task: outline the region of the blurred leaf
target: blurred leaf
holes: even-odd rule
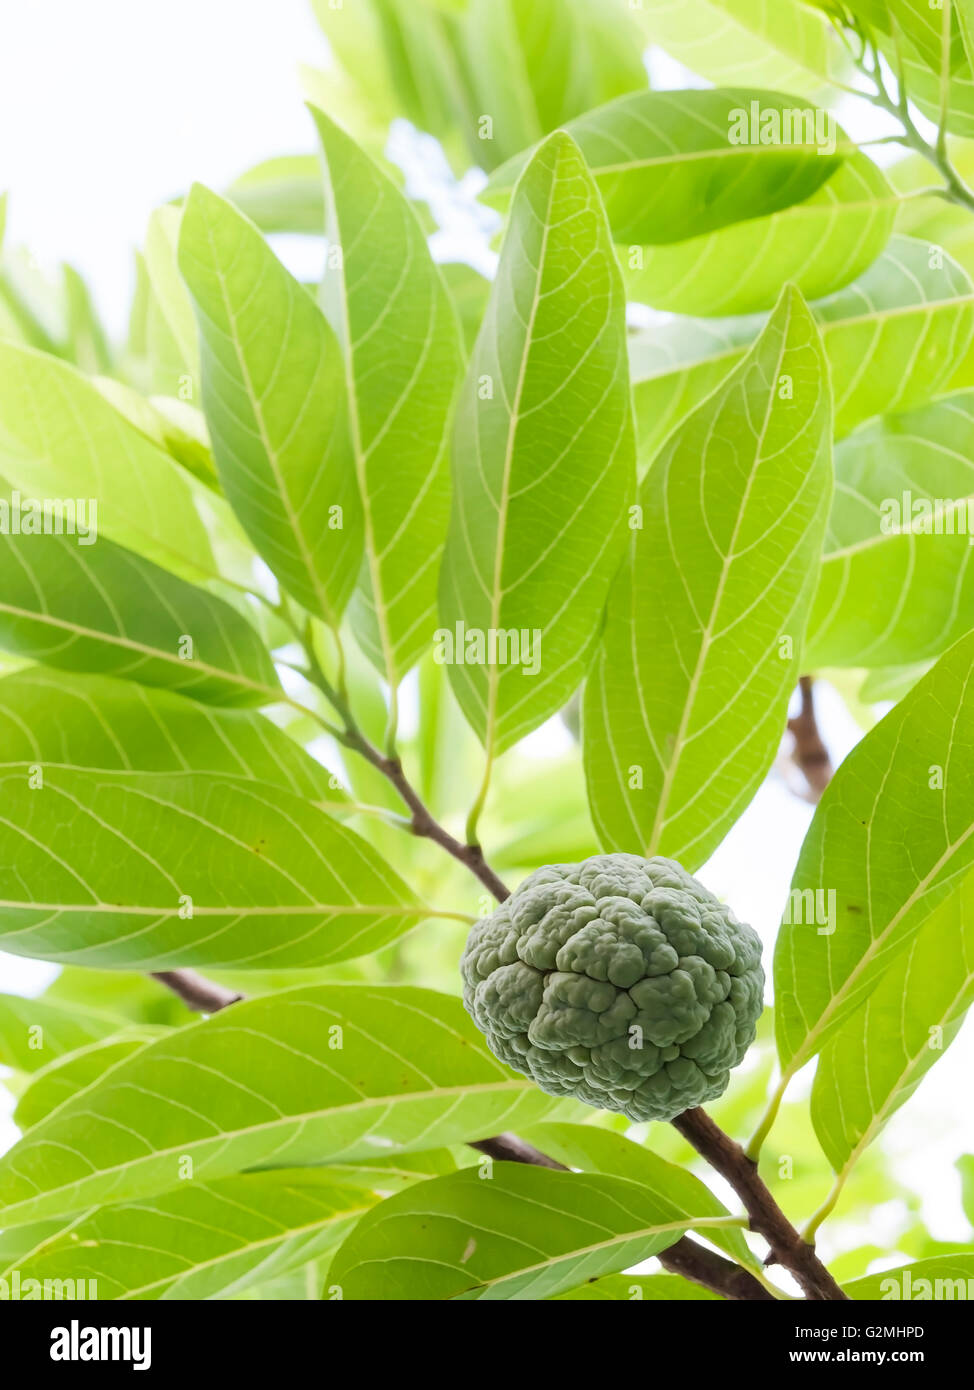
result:
[[[204,416],[187,402],[165,397],[148,398],[132,388],[112,378],[98,377],[93,380],[100,392],[129,423],[135,426],[149,441],[163,449],[177,462],[208,488],[220,495],[219,482],[211,451]]]
[[[715,84],[738,81],[744,72],[753,83],[803,93],[818,90],[823,80],[845,76],[849,57],[830,23],[798,0],[776,0],[772,5],[763,0],[655,0],[635,6],[635,13],[648,37],[686,66]]]
[[[439,267],[458,314],[468,354],[473,351],[490,295],[491,282],[473,267],[461,262],[452,262]]]
[[[952,380],[974,337],[974,285],[950,256],[932,257],[929,247],[911,238],[893,236],[884,252],[858,281],[812,306],[829,362],[834,393],[836,435],[842,437],[873,416],[922,404],[961,382]],[[640,458],[648,464],[670,430],[712,390],[745,354],[762,321],[746,318],[713,321],[687,320],[642,331],[630,343]]]
[[[20,762],[142,772],[207,772],[247,778],[275,785],[310,800],[341,801],[341,793],[331,786],[331,774],[264,716],[251,711],[208,707],[170,692],[97,675],[72,674],[70,680],[36,667],[0,679],[0,765]]]
[[[964,1212],[971,1226],[974,1227],[974,1154],[964,1154],[957,1161],[956,1166],[960,1174],[962,1183],[962,1199]]]
[[[44,992],[42,1002],[72,1009],[79,1005],[114,1015],[116,1028],[122,1028],[130,1024],[165,1027],[182,1026],[191,1021],[192,1017],[184,1003],[172,992],[150,976],[114,971],[101,971],[86,967],[64,966]]]
[[[623,290],[600,200],[576,145],[562,134],[551,137],[535,154],[519,185],[489,306],[461,397],[454,443],[454,503],[441,583],[441,618],[446,634],[457,642],[448,669],[458,702],[487,750],[488,761],[557,711],[577,686],[589,662],[609,584],[625,544],[624,511],[633,487],[632,421],[628,385]],[[511,633],[520,636],[516,655],[505,647]]]
[[[423,1151],[536,1122],[561,1105],[493,1060],[457,999],[410,987],[318,986],[247,1001],[149,1045],[94,1087],[33,1129],[0,1160],[0,1189],[6,1227],[106,1201],[120,1202],[179,1187],[181,1158],[192,1158],[196,1177],[210,1181],[248,1166],[342,1164],[412,1149]]]
[[[846,1284],[843,1289],[851,1299],[876,1301],[880,1299],[913,1300],[969,1300],[974,1286],[974,1253],[917,1261],[911,1264],[869,1275]]]
[[[400,116],[439,139],[458,172],[472,163],[490,169],[579,114],[628,91],[646,87],[647,79],[641,56],[642,40],[634,17],[623,0],[469,0],[448,4],[440,0],[357,0],[335,8],[326,0],[314,0],[314,9],[338,61],[316,87],[313,99],[372,149],[381,144],[381,131]]]
[[[586,688],[583,721],[586,777],[593,820],[605,849],[677,858],[692,873],[706,860],[755,793],[777,752],[801,661],[801,644],[831,497],[830,423],[827,367],[814,321],[797,291],[786,291],[749,357],[671,437],[641,487],[639,529],[634,531],[630,554],[611,591],[603,641]]]
[[[226,197],[264,233],[288,233],[324,236],[325,214],[319,158],[314,154],[277,157],[262,161],[237,178],[226,191]]]
[[[579,147],[602,194],[614,238],[621,243],[666,244],[701,235],[743,220],[758,218],[806,200],[837,170],[850,146],[840,130],[835,153],[824,153],[815,145],[782,140],[772,144],[735,142],[735,125],[756,106],[764,113],[781,113],[793,106],[793,98],[755,88],[634,93],[568,122],[564,128]],[[530,155],[523,154],[508,162],[491,177],[482,198],[494,206],[505,207]]]
[[[488,169],[534,144],[575,117],[618,97],[647,87],[638,31],[630,7],[618,0],[470,0],[462,31],[466,63],[472,90],[468,140],[474,159]],[[490,138],[478,147],[474,134],[483,119],[481,113],[490,113]]]
[[[924,662],[912,665],[877,668],[867,672],[860,691],[860,697],[863,702],[868,703],[887,701],[896,702],[911,690],[917,682],[930,668],[933,662]]]
[[[936,657],[974,625],[974,523],[974,392],[967,391],[903,414],[879,419],[841,443],[836,454],[836,495],[826,540],[820,581],[809,624],[808,666],[909,666]]]
[[[185,1182],[179,1190],[150,1201],[104,1208],[87,1216],[17,1260],[21,1279],[96,1280],[99,1298],[118,1300],[198,1300],[233,1297],[257,1282],[272,1279],[333,1249],[377,1199],[373,1194],[332,1182],[327,1172],[294,1169],[232,1177],[210,1184]]]
[[[99,532],[179,574],[198,577],[217,573],[205,530],[194,504],[194,485],[165,452],[151,444],[106,401],[94,385],[72,367],[47,355],[7,342],[0,342],[0,473],[29,498],[82,498],[96,503]]]
[[[899,199],[880,170],[864,155],[857,153],[844,163],[811,197],[782,211],[668,245],[619,248],[629,297],[658,309],[692,315],[739,315],[773,308],[784,282],[793,283],[806,298],[818,298],[837,290],[862,274],[882,251],[890,236]]]
[[[87,373],[110,371],[112,365],[112,353],[105,329],[99,318],[86,283],[80,273],[72,266],[66,264],[63,269],[70,357],[73,362]]]
[[[36,1072],[57,1058],[90,1044],[103,1041],[125,1026],[124,1019],[76,1005],[69,1007],[11,994],[0,994],[0,1064],[30,1073]]]
[[[149,282],[156,307],[167,327],[186,371],[198,388],[200,380],[200,358],[196,324],[192,303],[180,273],[177,255],[183,214],[181,208],[165,206],[153,212],[147,231],[144,255]]]

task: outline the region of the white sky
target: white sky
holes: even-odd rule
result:
[[[115,331],[124,324],[131,289],[133,248],[141,243],[150,211],[198,179],[219,189],[250,165],[273,155],[314,150],[313,132],[296,72],[299,62],[322,66],[327,50],[307,0],[80,0],[0,0],[0,189],[9,191],[8,237],[26,244],[42,263],[68,258],[95,281],[99,301]]]
[[[0,0],[0,191],[9,191],[8,238],[28,245],[42,264],[69,259],[85,274],[114,333],[123,330],[132,286],[132,257],[153,208],[199,179],[219,189],[259,159],[315,148],[297,72],[298,64],[324,65],[326,48],[306,0],[168,0]],[[969,1096],[974,1034],[970,1025],[888,1132],[904,1178],[924,1194],[927,1216],[944,1239],[964,1232],[952,1159],[974,1148],[974,1118],[956,1105],[957,1096]],[[701,876],[771,943],[809,815],[807,808],[774,779],[768,783]],[[0,989],[37,994],[54,973],[51,967],[0,955]],[[837,754],[847,752],[857,733],[835,692],[821,692],[826,739]],[[461,254],[458,242],[474,224],[461,210],[446,236],[448,257]],[[0,1152],[16,1135],[2,1112],[4,1093],[0,1092]],[[432,167],[411,172],[414,184],[428,184]]]

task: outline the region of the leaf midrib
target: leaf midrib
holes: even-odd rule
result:
[[[789,312],[782,333],[761,429],[755,441],[755,463],[749,474],[746,486],[738,508],[733,531],[723,558],[718,582],[685,700],[683,712],[663,778],[653,824],[644,853],[647,858],[656,854],[660,839],[667,823],[666,810],[685,744],[686,736],[710,647],[728,576],[736,555],[736,543],[763,458],[763,448],[776,397],[774,387],[778,382],[789,338],[793,315]]]
[[[186,660],[163,649],[156,648],[127,637],[98,629],[91,629],[65,619],[58,618],[50,614],[25,610],[0,600],[0,613],[68,631],[82,638],[115,646],[152,658],[168,662],[184,670],[200,672],[266,695],[269,703],[281,701],[285,693],[223,668],[213,666],[196,658]]]
[[[374,1107],[394,1107],[399,1103],[419,1103],[442,1097],[455,1097],[460,1100],[468,1096],[511,1091],[518,1091],[528,1094],[540,1094],[532,1081],[515,1079],[459,1085],[366,1098],[348,1104],[292,1114],[232,1130],[225,1130],[203,1139],[195,1139],[152,1152],[129,1161],[98,1169],[94,1173],[50,1189],[19,1202],[11,1203],[1,1209],[5,1222],[9,1222],[12,1212],[73,1190],[116,1173],[123,1173],[174,1155],[180,1155],[210,1145],[225,1145],[230,1141],[282,1127],[297,1125],[334,1116],[343,1116]],[[44,1124],[43,1120],[37,1128],[28,1132],[23,1142],[35,1141]],[[164,1195],[171,1187],[160,1192],[141,1195]],[[168,1057],[166,1061],[180,1061],[179,1057]],[[111,1206],[120,1205],[128,1199],[124,1198]],[[261,1034],[273,1043],[278,1040]],[[368,1138],[360,1135],[355,1142]],[[138,1194],[133,1194],[131,1200],[135,1200]]]

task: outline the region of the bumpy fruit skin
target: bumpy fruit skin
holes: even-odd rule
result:
[[[472,927],[461,962],[465,1005],[495,1055],[550,1094],[625,1113],[635,1121],[665,1120],[720,1095],[753,1040],[764,1001],[760,938],[675,861],[618,853],[592,857],[578,864],[546,866],[530,875],[504,904]]]

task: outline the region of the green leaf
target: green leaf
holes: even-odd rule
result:
[[[468,141],[474,160],[488,168],[528,147],[584,112],[648,84],[637,30],[629,6],[616,0],[594,5],[588,0],[471,0],[462,33],[473,98]],[[489,140],[479,142],[489,148],[486,160],[477,148],[480,113],[489,113],[492,119]]]
[[[107,402],[96,388],[70,365],[15,343],[0,341],[0,474],[30,498],[95,500],[99,532],[180,574],[193,577],[216,575],[217,569],[207,535],[195,505],[195,485],[164,451],[152,445]]]
[[[953,0],[953,11],[952,18],[956,20],[964,52],[968,66],[974,69],[974,0]]]
[[[967,1153],[957,1159],[956,1166],[960,1176],[962,1185],[961,1198],[965,1216],[972,1227],[974,1227],[974,1154]]]
[[[835,1171],[846,1174],[896,1110],[904,1104],[955,1037],[974,998],[974,899],[969,888],[953,893],[930,916],[909,947],[898,956],[863,1006],[840,1028],[823,1051],[816,1072],[810,1108],[816,1133]]]
[[[412,206],[372,160],[323,113],[312,108],[323,148],[330,261],[322,284],[321,300],[343,347],[355,468],[363,504],[366,560],[351,617],[360,645],[393,689],[429,645],[435,623],[437,568],[445,537],[449,509],[448,422],[463,363],[457,318]]]
[[[737,81],[744,71],[755,84],[771,86],[790,92],[811,92],[819,90],[823,79],[846,76],[848,57],[834,29],[825,17],[797,0],[776,0],[772,5],[763,0],[655,0],[650,4],[637,6],[635,12],[649,40],[658,44],[680,62],[716,85]]]
[[[179,1187],[184,1159],[192,1159],[196,1178],[210,1181],[244,1168],[342,1163],[463,1142],[539,1121],[561,1105],[493,1059],[457,999],[416,988],[326,985],[300,988],[244,1002],[149,1045],[35,1128],[0,1160],[0,1195],[7,1227],[105,1202],[116,1203]]]
[[[77,1049],[49,1063],[34,1075],[30,1083],[21,1095],[14,1113],[14,1121],[21,1130],[27,1130],[51,1113],[61,1104],[97,1080],[111,1067],[132,1054],[167,1030],[156,1028],[124,1029],[120,1032]]]
[[[576,688],[589,662],[609,585],[625,545],[624,509],[633,489],[633,444],[627,361],[624,293],[599,194],[574,143],[564,133],[550,137],[532,159],[518,187],[491,299],[461,397],[454,444],[454,502],[441,585],[441,619],[456,648],[449,672],[460,706],[492,757],[556,712]],[[517,653],[506,644],[512,634],[520,635]]]
[[[0,994],[0,1065],[31,1073],[45,1067],[54,1060],[88,1045],[103,1041],[126,1026],[124,1019],[84,1008],[79,1005],[66,1006],[9,994]]]
[[[490,293],[490,281],[473,267],[461,262],[450,262],[440,267],[444,281],[451,296],[459,318],[464,340],[468,353],[473,350],[482,324]]]
[[[175,398],[159,396],[149,398],[114,378],[99,377],[93,379],[99,391],[130,424],[153,443],[161,448],[216,495],[221,494],[204,418],[191,404]]]
[[[930,246],[908,237],[893,236],[882,254],[858,281],[813,306],[829,362],[833,386],[836,436],[842,437],[867,418],[923,404],[947,389],[967,352],[974,335],[974,284],[947,254],[931,266]],[[636,334],[630,345],[640,458],[648,463],[673,427],[711,392],[745,354],[761,322],[748,318],[712,322],[688,320]]]
[[[615,1274],[591,1279],[580,1287],[556,1296],[558,1301],[721,1301],[720,1296],[677,1275],[661,1274],[646,1276]]]
[[[630,1179],[560,1172],[518,1164],[497,1163],[488,1177],[477,1167],[421,1183],[387,1200],[363,1218],[334,1259],[328,1281],[341,1287],[344,1299],[411,1300],[536,1300],[550,1298],[594,1276],[618,1271],[666,1248],[682,1235],[688,1224],[706,1228],[713,1218],[690,1220],[672,1203]]]
[[[250,623],[228,604],[102,537],[94,544],[75,543],[84,537],[0,533],[0,647],[63,670],[109,674],[144,684],[168,688],[207,702],[228,705],[266,704],[282,697],[271,658]]]
[[[71,360],[85,372],[104,372],[112,369],[112,353],[106,332],[93,302],[89,288],[81,274],[71,265],[65,264],[62,268],[68,336],[68,350]]]
[[[311,967],[376,951],[428,914],[409,889],[368,844],[320,809],[267,785],[205,773],[158,774],[97,772],[57,766],[44,769],[42,786],[36,786],[35,764],[8,764],[0,774],[6,813],[0,824],[0,947],[16,954],[97,967],[157,970],[196,965],[240,969]]]
[[[171,692],[99,676],[74,673],[69,680],[37,667],[0,679],[0,763],[30,762],[138,772],[210,772],[270,783],[312,801],[343,801],[328,771],[267,718],[251,711],[208,707]]]
[[[314,154],[277,157],[260,162],[235,180],[226,191],[227,198],[264,233],[286,233],[324,236],[325,214],[319,159]]]
[[[530,1132],[530,1141],[543,1151],[571,1168],[628,1179],[638,1183],[662,1203],[672,1203],[691,1224],[695,1216],[728,1216],[728,1210],[693,1173],[665,1160],[650,1150],[620,1134],[591,1125],[545,1123]],[[732,1227],[726,1230],[713,1229],[707,1237],[739,1263],[756,1265],[741,1229]]]
[[[639,492],[642,528],[633,531],[630,554],[611,592],[602,645],[586,688],[583,724],[586,777],[595,828],[605,848],[676,858],[692,872],[704,862],[750,800],[777,753],[801,660],[801,644],[831,497],[830,418],[827,366],[813,318],[797,292],[787,290],[750,355],[667,442]]]
[[[629,297],[661,310],[693,315],[741,315],[773,308],[783,283],[792,282],[806,298],[819,298],[842,287],[862,274],[881,252],[889,239],[899,201],[882,172],[865,156],[857,153],[843,164],[811,197],[782,211],[670,245],[619,248]]]
[[[192,303],[179,271],[178,250],[182,210],[172,206],[165,206],[152,213],[147,231],[144,251],[146,268],[155,304],[171,335],[187,373],[198,388],[200,381],[200,358],[196,324]]]
[[[233,1298],[256,1283],[274,1278],[335,1248],[377,1199],[374,1194],[335,1182],[326,1171],[285,1170],[227,1178],[211,1184],[187,1182],[178,1190],[149,1202],[104,1208],[69,1225],[17,1260],[22,1290],[27,1279],[95,1281],[99,1299],[129,1300]]]
[[[883,418],[854,433],[836,452],[836,496],[825,546],[820,580],[809,624],[808,666],[876,667],[909,665],[936,657],[974,626],[974,571],[971,539],[974,529],[974,392],[956,393],[917,410]]]
[[[960,889],[974,862],[974,693],[970,681],[974,644],[974,632],[957,643],[842,763],[820,802],[803,845],[793,880],[788,915],[798,919],[781,925],[775,952],[776,1034],[780,1059],[788,1077],[819,1051],[847,1017],[865,1001],[938,904]]]
[[[339,7],[317,0],[313,6],[339,64],[323,75],[314,101],[340,120],[371,148],[384,144],[378,132],[399,116],[439,138],[458,173],[472,164],[489,169],[577,115],[627,91],[647,86],[640,33],[630,7],[622,0],[482,0],[361,0]]]
[[[943,22],[947,13],[951,21],[948,65],[949,72],[955,73],[965,66],[966,58],[961,32],[952,8],[958,0],[952,0],[951,10],[945,12],[943,1],[931,5],[930,0],[887,0],[890,16],[931,71],[939,76],[942,69],[943,45]]]
[[[942,107],[942,92],[938,60],[936,73],[907,38],[901,36],[898,48],[889,40],[881,45],[888,62],[902,68],[904,85],[909,94],[910,102],[932,123],[939,125]],[[947,87],[947,129],[950,133],[967,138],[974,136],[974,71],[970,62],[964,57],[957,67],[951,72]],[[941,9],[931,15],[939,22],[943,13]],[[958,32],[955,25],[954,44]]]
[[[256,228],[229,203],[197,183],[191,191],[182,220],[179,243],[179,264],[193,299],[201,336],[204,405],[222,486],[252,542],[287,591],[309,611],[336,627],[353,588],[361,557],[362,516],[350,451],[340,350],[327,322],[307,291],[282,267]]]
[[[844,1290],[852,1300],[896,1300],[923,1301],[933,1299],[938,1301],[955,1300],[970,1301],[974,1295],[974,1254],[957,1254],[927,1259],[862,1277],[844,1285]]]
[[[763,114],[795,110],[795,98],[757,89],[728,89],[633,93],[566,123],[565,130],[579,147],[602,194],[615,240],[622,243],[661,244],[682,241],[744,220],[761,217],[805,200],[833,174],[851,148],[840,131],[834,152],[821,150],[813,143],[782,141],[770,144],[736,142],[737,126],[756,104]],[[493,205],[505,207],[530,155],[522,154],[504,164],[491,178],[482,197]]]

